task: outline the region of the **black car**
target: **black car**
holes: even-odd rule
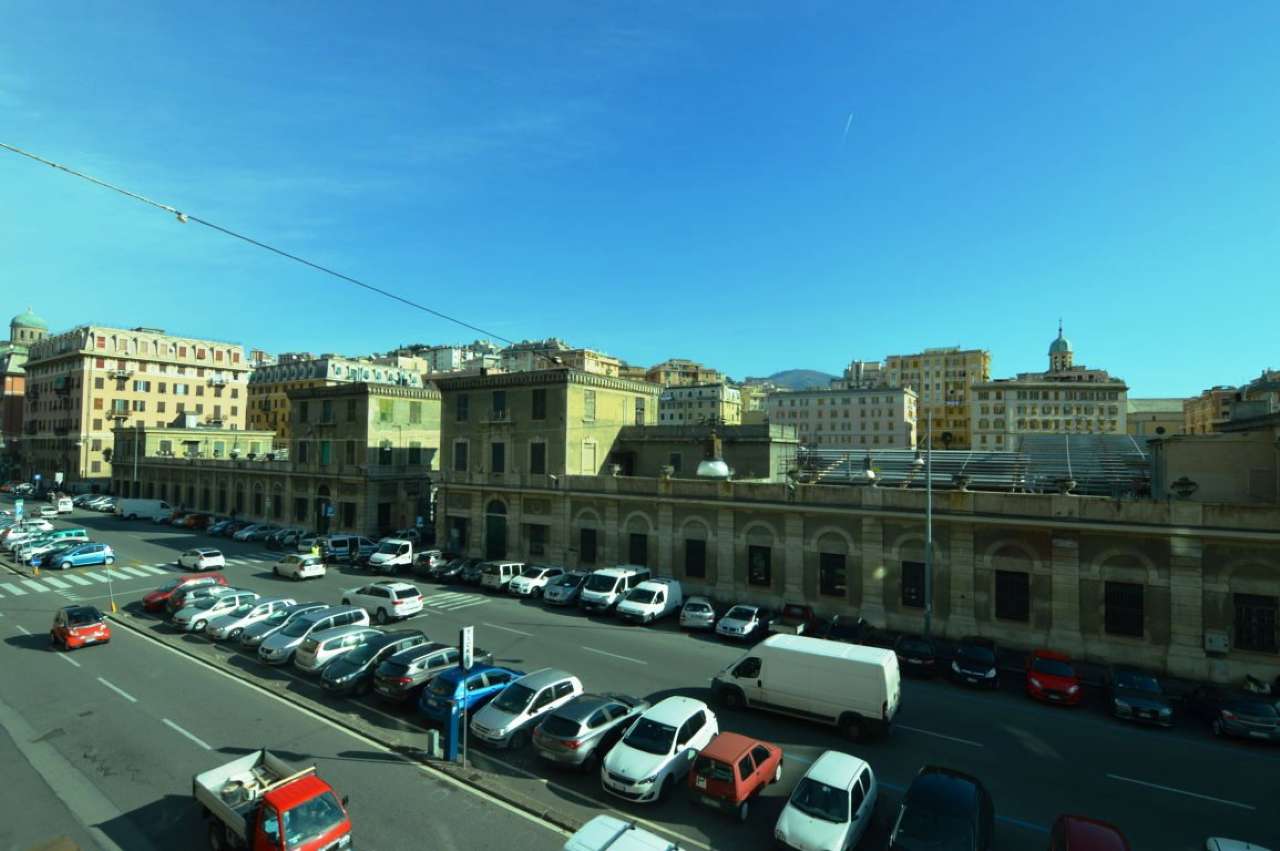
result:
[[[900,670],[905,674],[914,674],[924,676],[931,676],[936,672],[937,649],[932,640],[920,636],[904,634],[896,640],[894,647]]]
[[[1158,680],[1155,676],[1139,669],[1125,666],[1113,666],[1105,673],[1105,685],[1110,711],[1117,718],[1169,727],[1173,726],[1174,716],[1172,705],[1165,696]]]
[[[976,777],[957,771],[935,766],[923,766],[912,782],[901,802],[890,839],[890,851],[986,851],[992,846],[994,826],[994,806],[990,794]]]
[[[999,673],[997,663],[997,648],[995,642],[990,639],[976,636],[968,636],[961,639],[956,648],[950,670],[952,679],[969,685],[982,686],[999,689]]]
[[[343,654],[325,666],[320,680],[324,689],[333,694],[362,694],[372,690],[374,673],[382,662],[400,652],[413,649],[428,644],[427,636],[419,630],[398,630],[384,633],[372,639],[367,643]]]
[[[1190,712],[1207,723],[1215,736],[1227,736],[1259,741],[1280,742],[1280,717],[1275,704],[1275,697],[1247,692],[1241,692],[1215,685],[1203,685],[1196,688],[1186,700]]]
[[[382,698],[396,702],[416,701],[423,687],[438,673],[459,666],[460,654],[456,646],[432,642],[398,653],[384,660],[376,668],[373,679],[373,690]],[[492,665],[493,653],[477,648],[473,651],[475,664]]]
[[[479,585],[483,568],[485,562],[480,559],[468,559],[467,563],[460,570],[457,575],[457,580],[465,584]]]
[[[852,644],[866,644],[869,640],[871,631],[870,627],[863,618],[837,615],[832,617],[821,632],[820,638]]]

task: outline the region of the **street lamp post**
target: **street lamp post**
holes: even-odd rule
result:
[[[923,462],[917,453],[915,463],[918,467],[923,465],[926,479],[926,511],[924,582],[924,607],[923,634],[926,639],[930,637],[932,616],[932,579],[933,557],[931,454],[932,446],[932,416],[927,416],[926,444]]]

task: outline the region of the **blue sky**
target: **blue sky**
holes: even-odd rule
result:
[[[849,361],[951,344],[990,348],[998,377],[1042,367],[1060,315],[1081,362],[1120,374],[1138,396],[1185,395],[1280,365],[1271,328],[1280,299],[1280,115],[1273,100],[1280,75],[1280,6],[1272,2],[1044,3],[382,3],[376,16],[341,3],[96,4],[7,3],[0,43],[0,137],[518,339],[556,335],[645,365],[673,355],[702,360],[740,378],[798,366],[836,372]],[[408,342],[462,342],[476,336],[9,154],[0,154],[0,288],[15,313],[29,302],[58,329],[85,322],[156,326],[278,350],[365,352]]]

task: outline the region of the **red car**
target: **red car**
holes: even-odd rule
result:
[[[60,644],[63,650],[70,650],[93,644],[101,644],[109,642],[112,634],[103,614],[96,607],[74,605],[62,608],[56,613],[50,633],[50,644],[56,646]]]
[[[1051,831],[1049,851],[1130,851],[1130,845],[1118,828],[1108,823],[1080,816],[1062,815],[1055,822]]]
[[[1028,657],[1026,675],[1026,692],[1030,697],[1044,702],[1071,705],[1079,704],[1083,695],[1079,678],[1067,655],[1052,650],[1040,649],[1032,652]]]
[[[163,610],[170,599],[179,591],[185,592],[188,588],[214,584],[226,586],[228,581],[222,574],[214,572],[205,573],[187,574],[170,580],[154,591],[144,596],[143,601],[144,610],[151,612]]]
[[[721,732],[699,753],[689,774],[689,787],[694,801],[735,814],[739,821],[746,821],[749,810],[749,799],[762,791],[767,785],[780,781],[782,776],[782,749],[776,745],[731,732]]]

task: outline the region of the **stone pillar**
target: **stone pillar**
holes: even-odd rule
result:
[[[603,565],[611,565],[624,563],[625,559],[621,555],[619,542],[623,539],[624,532],[619,527],[619,518],[618,503],[616,499],[609,499],[605,504],[605,514],[603,526],[598,537],[598,554],[597,563]]]
[[[862,519],[861,537],[862,600],[859,614],[869,623],[875,627],[884,628],[886,624],[886,615],[884,603],[884,580],[886,573],[883,538],[883,525],[879,517],[865,515]]]
[[[558,547],[553,544],[553,551],[558,557],[558,564],[568,569],[574,569],[577,565],[576,543],[572,523],[572,506],[569,494],[561,491],[556,491],[553,495],[554,506],[550,514],[556,519],[559,529],[552,532],[553,540],[558,542]]]
[[[974,633],[976,625],[974,610],[974,601],[976,582],[973,526],[965,523],[948,525],[948,551],[946,563],[949,580],[948,613],[943,631],[947,637],[957,638]],[[935,577],[937,551],[935,547]],[[935,596],[935,616],[938,609]]]
[[[507,555],[508,559],[523,560],[526,555],[523,537],[522,521],[523,513],[522,498],[519,492],[508,491],[502,494],[506,501],[508,507],[507,528]]]
[[[783,560],[784,579],[783,594],[785,601],[801,601],[805,600],[803,579],[806,549],[805,545],[803,516],[793,512],[785,515],[784,521]]]
[[[1050,648],[1078,656],[1084,655],[1084,641],[1081,633],[1080,612],[1080,585],[1079,538],[1073,534],[1055,532],[1052,540],[1051,593],[1051,623],[1048,640]]]
[[[1210,678],[1210,662],[1203,649],[1203,616],[1204,594],[1202,543],[1200,539],[1176,536],[1170,539],[1170,609],[1171,628],[1166,667],[1169,674],[1198,681]]]
[[[471,495],[471,506],[470,511],[471,521],[468,525],[468,539],[465,543],[467,551],[473,553],[477,556],[482,557],[486,555],[484,545],[487,519],[484,510],[484,494],[479,491],[473,491]]]
[[[713,594],[717,600],[728,603],[735,600],[735,548],[733,511],[728,508],[719,508],[717,512],[716,525],[714,532],[714,543],[716,550],[716,579]]]
[[[675,576],[673,552],[673,510],[669,502],[663,501],[658,504],[657,529],[656,533],[657,543],[657,550],[652,567],[655,573],[667,576]]]

